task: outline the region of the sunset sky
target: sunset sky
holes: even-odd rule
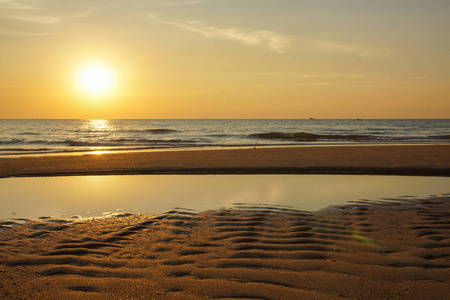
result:
[[[170,0],[0,0],[0,118],[291,118],[450,118],[450,0]],[[92,78],[107,73],[99,82]],[[87,75],[82,75],[86,68],[90,70]],[[85,82],[94,80],[93,87]]]

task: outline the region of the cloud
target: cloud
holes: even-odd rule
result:
[[[423,82],[429,79],[429,76],[415,76],[411,77],[373,77],[362,80],[358,77],[347,77],[353,80],[337,80],[321,81],[305,82],[301,82],[294,85],[298,86],[303,86],[326,85],[371,85],[394,84],[408,84],[420,82]]]
[[[182,6],[193,5],[202,4],[208,2],[205,0],[154,0],[149,2],[149,4],[152,6],[165,7],[175,7]]]
[[[10,16],[10,19],[32,23],[37,24],[41,24],[48,25],[61,23],[62,19],[58,17],[54,16],[46,15],[25,15],[24,14],[20,15]]]
[[[322,51],[334,53],[350,54],[355,55],[360,57],[371,58],[389,58],[399,51],[395,49],[381,48],[368,45],[352,44],[340,43],[325,41],[309,41],[308,44],[313,48]]]
[[[49,35],[56,29],[69,19],[86,17],[89,14],[79,6],[73,5],[64,6],[57,2],[37,0],[0,0],[0,22],[1,26],[0,35],[29,36],[34,36]]]
[[[36,8],[32,5],[25,3],[23,2],[25,1],[15,0],[0,0],[0,6],[4,8],[4,9],[19,10],[35,10]]]
[[[72,19],[85,18],[96,14],[106,15],[114,11],[114,14],[109,14],[107,18],[126,17],[128,13],[134,18],[145,18],[145,11],[166,9],[172,11],[171,7],[200,5],[213,2],[209,0],[130,0],[126,1],[112,0],[82,0],[72,1],[50,0],[0,0],[0,35],[25,36],[35,36],[50,35],[61,29]],[[294,38],[269,29],[257,30],[247,30],[235,27],[217,27],[198,21],[173,22],[165,20],[148,13],[148,17],[155,21],[169,25],[201,35],[209,39],[220,39],[233,41],[252,46],[264,46],[274,52],[281,53],[285,52],[288,47],[293,47]],[[295,39],[296,47],[310,51],[350,55],[365,58],[390,58],[401,51],[397,49],[362,44],[338,42],[330,40],[325,40],[296,36]]]
[[[220,28],[212,26],[200,21],[174,22],[164,20],[152,14],[148,14],[149,18],[158,22],[173,26],[202,35],[207,38],[219,38],[233,40],[249,45],[264,45],[268,46],[270,50],[280,53],[284,52],[290,44],[293,38],[283,35],[271,30],[248,31],[234,27],[226,28]],[[390,58],[400,51],[398,49],[378,47],[369,45],[347,43],[310,39],[302,37],[295,38],[299,43],[301,47],[316,51],[331,53],[346,54],[366,58]]]
[[[211,26],[199,21],[191,21],[183,23],[173,22],[163,20],[149,13],[149,18],[162,23],[180,28],[202,35],[207,38],[211,38],[226,39],[240,42],[249,45],[267,45],[273,52],[283,53],[289,44],[291,39],[274,31],[269,30],[247,31],[237,28],[219,28]]]
[[[300,83],[294,84],[297,86],[316,86],[329,85],[333,85],[342,84],[342,83],[326,81],[322,81],[320,82],[314,82]]]
[[[365,74],[359,73],[316,73],[312,74],[295,74],[292,76],[303,78],[361,78],[366,76]]]
[[[32,32],[32,30],[8,30],[0,29],[0,35],[7,36],[26,37],[34,37],[51,35],[52,33],[53,32],[47,31]]]
[[[140,13],[151,8],[162,7],[169,7],[189,6],[207,3],[209,0],[133,0],[124,1],[114,0],[98,0],[94,1],[90,0],[64,1],[58,0],[0,0],[0,35],[29,36],[36,36],[52,34],[71,19],[79,18],[83,18],[96,13],[102,14],[116,10],[122,14],[130,13],[131,14]]]

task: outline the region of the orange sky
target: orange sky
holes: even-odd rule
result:
[[[109,1],[0,0],[0,118],[310,118],[450,118],[450,40],[449,1],[357,0],[187,0]],[[109,92],[104,95],[89,95],[80,85],[76,75],[82,67],[93,62],[105,64],[114,74],[115,79]]]

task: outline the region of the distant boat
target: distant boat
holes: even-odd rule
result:
[[[315,118],[311,117],[310,116],[309,120],[315,120]]]

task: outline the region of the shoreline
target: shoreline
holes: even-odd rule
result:
[[[17,177],[88,175],[175,174],[343,174],[433,176],[450,176],[450,145],[370,145],[358,146],[347,145],[343,146],[271,147],[205,149],[145,151],[95,154],[25,156],[17,157],[0,157],[0,178]]]
[[[51,152],[28,152],[9,154],[0,154],[0,158],[17,158],[24,157],[69,156],[91,155],[106,154],[142,153],[163,152],[193,151],[216,150],[235,150],[256,149],[293,148],[311,148],[334,147],[372,147],[395,146],[450,146],[450,143],[373,143],[359,144],[355,143],[356,144],[299,144],[261,145],[257,144],[253,145],[236,145],[214,146],[185,147],[151,148],[125,149],[104,149],[84,150],[64,151],[66,150]]]

